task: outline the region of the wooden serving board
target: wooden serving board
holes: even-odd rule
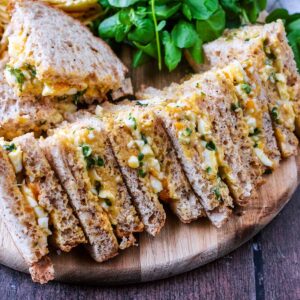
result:
[[[278,170],[266,177],[266,182],[259,190],[259,196],[257,200],[251,202],[243,211],[237,212],[223,228],[217,229],[206,220],[199,220],[187,225],[182,223],[168,211],[166,225],[155,239],[144,233],[139,236],[139,246],[124,251],[117,257],[107,262],[99,264],[93,261],[81,246],[69,253],[57,253],[52,255],[57,280],[68,282],[85,282],[91,284],[111,284],[149,281],[163,278],[178,274],[198,267],[227,254],[251,238],[275,217],[289,200],[299,183],[300,161],[300,154],[282,162]],[[165,71],[158,74],[155,65],[149,65],[134,71],[131,75],[137,88],[142,83],[159,87],[166,85],[172,81],[177,81],[191,70],[186,66],[182,66],[182,69],[174,74],[170,74]],[[27,267],[11,239],[1,219],[0,222],[0,263],[20,271],[28,272]],[[122,54],[126,61],[130,60],[130,53],[125,50]]]

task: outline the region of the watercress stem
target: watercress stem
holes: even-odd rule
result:
[[[162,68],[161,50],[160,44],[159,31],[157,29],[157,21],[155,11],[155,0],[151,0],[151,4],[152,16],[155,29],[156,43],[157,47],[158,65],[159,70],[163,69]]]

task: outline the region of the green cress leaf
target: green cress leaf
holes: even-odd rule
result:
[[[300,18],[300,13],[294,13],[296,14],[289,15],[286,20],[287,24],[288,24]]]
[[[287,25],[286,28],[288,32],[296,31],[300,31],[300,18],[296,20],[295,20]]]
[[[119,12],[119,20],[121,24],[126,25],[131,25],[132,22],[131,21],[130,17],[131,11],[134,11],[131,9],[124,9]]]
[[[192,14],[190,9],[188,5],[184,3],[183,2],[182,11],[183,15],[190,21],[192,20]]]
[[[188,5],[192,14],[193,18],[200,20],[205,20],[209,18],[218,8],[219,5],[218,0],[184,0],[184,3]]]
[[[156,41],[154,40],[152,41],[146,45],[142,45],[136,42],[133,42],[133,43],[136,47],[144,52],[148,55],[154,58],[157,58],[157,50]]]
[[[160,31],[166,26],[166,22],[167,21],[163,20],[159,22],[157,26],[157,29],[155,30]]]
[[[98,2],[101,6],[102,7],[106,8],[110,6],[109,2],[107,1],[109,0],[98,0]]]
[[[140,0],[108,0],[108,3],[113,7],[122,8],[131,6],[137,3],[138,2],[143,2]]]
[[[293,31],[287,35],[287,37],[291,46],[293,50],[295,59],[297,64],[298,71],[299,73],[300,67],[300,32],[298,31]]]
[[[181,49],[180,49],[177,47],[172,39],[172,37],[169,32],[165,31],[162,34],[162,40],[164,47],[164,57],[165,63],[169,70],[170,71],[174,70],[177,66],[181,60],[182,54]]]
[[[276,9],[271,12],[266,18],[266,22],[269,23],[277,20],[278,19],[287,19],[287,18],[289,15],[287,10],[286,9],[278,8],[280,9]]]
[[[137,42],[142,44],[146,44],[152,41],[155,37],[155,28],[152,20],[150,19],[139,19],[136,24],[136,28],[132,31],[128,33],[128,40]]]
[[[149,60],[149,56],[146,54],[141,50],[137,50],[134,55],[133,57],[132,66],[135,68],[145,63]]]
[[[224,10],[220,7],[209,19],[205,20],[197,20],[196,25],[196,29],[199,35],[203,42],[208,42],[213,40],[219,37],[222,33],[225,27],[225,14]]]
[[[171,17],[180,9],[181,5],[181,3],[175,3],[171,5],[155,5],[155,14],[157,18],[157,20],[165,20]]]
[[[220,0],[220,3],[224,10],[233,14],[240,14],[241,12],[240,4],[238,0]]]
[[[188,51],[192,57],[194,61],[198,64],[203,63],[204,61],[204,57],[203,50],[202,46],[203,44],[202,40],[198,37],[198,39],[194,46],[188,49]]]
[[[99,36],[103,38],[114,38],[116,34],[117,29],[121,24],[119,18],[119,13],[116,13],[116,14],[104,20],[99,24],[98,31]]]
[[[177,47],[182,48],[189,48],[193,46],[196,42],[198,37],[197,33],[193,25],[192,24],[185,21],[179,21],[174,27],[171,33],[172,37],[172,39]]]

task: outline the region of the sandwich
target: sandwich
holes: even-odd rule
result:
[[[0,202],[0,207],[1,217],[4,221],[7,228],[16,246],[29,268],[33,281],[41,283],[45,283],[54,279],[54,269],[51,261],[48,255],[49,251],[47,238],[51,234],[48,223],[49,217],[46,211],[40,206],[32,193],[27,191],[31,191],[30,187],[23,178],[22,169],[22,152],[19,147],[12,143],[7,143],[1,139],[0,154],[0,168],[1,172],[0,181],[0,191],[1,195]]]
[[[63,121],[64,117],[63,117],[66,112],[72,112],[76,111],[76,106],[63,100],[53,102],[48,96],[42,99],[32,96],[25,96],[21,98],[15,95],[11,87],[6,82],[4,76],[5,60],[0,61],[0,135],[6,139],[10,140],[28,132],[34,132],[36,136],[40,135],[57,124]]]
[[[163,207],[159,200],[159,193],[164,192],[164,182],[166,186],[166,178],[161,169],[161,166],[154,149],[152,141],[149,135],[149,130],[151,133],[153,126],[153,120],[150,118],[148,122],[138,122],[137,116],[129,111],[121,112],[116,114],[108,108],[103,110],[99,105],[96,109],[96,114],[100,116],[105,122],[107,132],[109,132],[109,136],[113,151],[127,186],[134,200],[137,209],[140,215],[146,231],[150,234],[154,236],[158,234],[165,223],[166,215]]]
[[[92,151],[91,155],[86,157],[89,177],[92,185],[92,190],[98,197],[101,205],[107,214],[116,236],[119,242],[119,247],[121,250],[136,244],[136,240],[133,233],[143,232],[144,226],[139,217],[133,204],[124,182],[111,148],[107,134],[104,129],[104,125],[100,120],[90,113],[81,111],[75,114],[69,115],[68,120],[72,124],[66,123],[60,127],[59,132],[63,130],[65,134],[76,136],[76,142],[90,148]],[[98,157],[98,161],[95,160],[95,164],[93,167],[93,156]]]
[[[107,103],[103,105],[102,116],[104,119],[109,114],[110,125],[112,126],[112,137],[115,151],[129,188],[135,196],[135,200],[136,206],[140,214],[147,229],[162,225],[162,220],[156,224],[150,224],[151,215],[147,214],[144,207],[147,200],[156,197],[163,202],[169,205],[171,209],[179,218],[183,223],[189,223],[204,215],[204,211],[198,197],[194,193],[178,160],[173,146],[165,130],[161,121],[155,114],[152,108],[135,101],[124,101],[117,105]],[[148,188],[147,197],[140,196],[140,191],[143,187]],[[135,184],[141,188],[136,190],[132,189],[134,178],[139,180]],[[157,200],[153,208],[160,211],[161,207]],[[117,136],[123,137],[123,141]],[[117,129],[113,129],[115,124]]]
[[[162,91],[149,88],[138,95],[145,99],[149,99],[150,104],[154,101],[172,102],[181,101],[183,106],[187,102],[194,107],[194,112],[197,116],[199,109],[205,116],[199,115],[197,134],[204,137],[208,134],[212,136],[218,154],[217,156],[218,172],[227,184],[236,204],[243,205],[247,203],[249,199],[256,196],[255,189],[256,184],[260,181],[260,175],[262,166],[255,154],[247,131],[245,122],[240,114],[237,115],[232,109],[233,104],[237,103],[235,92],[232,85],[229,85],[227,81],[215,71],[211,71],[200,75],[194,75],[189,79],[180,84],[173,84]],[[175,108],[179,111],[179,106]],[[191,108],[184,108],[188,110]]]
[[[110,258],[118,254],[118,249],[124,249],[136,243],[134,233],[143,231],[143,225],[140,220],[134,207],[131,203],[131,199],[123,182],[123,180],[112,152],[106,134],[100,121],[95,118],[88,116],[71,124],[64,124],[58,129],[53,131],[51,136],[46,139],[42,142],[46,155],[68,194],[72,205],[78,217],[89,242],[88,248],[92,256],[96,261],[101,262]]]
[[[208,217],[215,226],[219,227],[223,225],[230,215],[233,202],[228,189],[219,172],[218,160],[218,156],[222,156],[218,148],[216,141],[212,135],[210,118],[205,110],[200,109],[195,98],[186,99],[169,101],[163,100],[155,106],[151,100],[148,103],[144,101],[141,103],[151,105],[153,110],[162,123],[168,135],[171,140],[179,160],[190,183],[199,199]]]
[[[295,130],[299,135],[299,99],[300,81],[292,51],[288,44],[282,22],[282,20],[262,26],[261,25],[253,26],[246,26],[241,29],[229,30],[220,38],[212,42],[205,45],[204,48],[207,66],[221,67],[225,66],[233,60],[237,60],[247,65],[248,61],[252,60],[254,69],[259,74],[261,86],[267,97],[269,112],[272,120],[276,138],[282,157],[287,157],[296,154],[298,142],[294,132]]]
[[[2,48],[8,50],[9,59],[6,66],[5,75],[7,81],[17,95],[22,96],[26,95],[60,97],[65,97],[76,103],[85,102],[102,101],[108,98],[120,97],[132,93],[131,81],[126,78],[127,69],[105,43],[91,33],[87,27],[64,13],[42,2],[41,1],[17,1],[13,3],[11,20],[4,33],[2,41]],[[61,30],[68,27],[68,31]]]

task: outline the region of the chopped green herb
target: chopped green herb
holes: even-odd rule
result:
[[[143,170],[144,169],[139,169],[138,172],[139,177],[140,177],[144,178],[147,174],[148,173]]]
[[[35,78],[37,73],[36,70],[37,69],[33,66],[27,63],[24,65],[25,67],[29,72],[31,76],[31,78]]]
[[[109,207],[113,205],[112,204],[111,200],[107,199],[104,200],[105,202]]]
[[[245,83],[241,84],[241,87],[243,91],[247,94],[250,94],[252,90],[251,86],[249,84]]]
[[[141,139],[145,142],[143,143],[148,144],[148,142],[146,137],[142,132],[141,134]]]
[[[11,75],[15,77],[17,82],[19,85],[20,89],[22,89],[22,87],[26,79],[25,75],[23,73],[20,69],[16,68],[13,68],[9,66],[6,66],[6,67],[11,74]]]
[[[84,94],[86,93],[87,89],[81,91],[79,91],[74,95],[73,96],[73,103],[77,106],[81,101]]]
[[[186,128],[184,132],[184,135],[188,137],[189,136],[191,136],[192,132],[193,131],[189,128]]]
[[[92,150],[90,146],[83,144],[82,146],[81,144],[82,152],[85,158],[90,156],[92,154]]]
[[[14,143],[10,143],[12,144],[4,145],[3,144],[3,149],[9,152],[11,152],[17,149]]]
[[[87,128],[89,131],[93,131],[95,129],[93,127],[89,127]]]
[[[219,188],[215,188],[214,191],[215,197],[216,195],[217,200],[221,201],[222,200],[221,193]]]
[[[132,120],[133,122],[133,129],[136,130],[137,128],[137,122],[135,117],[134,117],[130,114],[129,116],[129,120]]]
[[[238,111],[239,107],[240,109],[240,104],[238,103],[232,103],[231,106],[231,110],[234,112]]]
[[[216,146],[213,141],[209,141],[208,143],[207,141],[206,148],[207,149],[211,151],[216,151]]]
[[[147,107],[149,105],[147,103],[143,103],[139,101],[138,102],[137,100],[136,105],[144,107]]]
[[[267,169],[264,171],[264,174],[268,175],[266,174],[272,174],[272,169]]]
[[[275,121],[277,122],[279,120],[279,116],[278,109],[277,107],[273,107],[271,110],[271,118]]]
[[[94,185],[97,192],[98,195],[101,189],[102,185],[100,181],[95,181]]]
[[[85,158],[88,170],[89,169],[90,169],[95,166],[95,159],[91,156]]]
[[[212,168],[211,167],[207,167],[206,170],[207,173],[210,174],[212,170]]]
[[[255,128],[253,132],[251,133],[249,133],[249,135],[250,137],[258,135],[262,132],[261,131],[259,128]]]
[[[138,155],[138,160],[141,161],[143,160],[144,156],[144,154],[140,152]]]
[[[104,166],[105,162],[104,164],[104,159],[100,157],[96,157],[95,159],[95,163],[96,165],[101,167]]]

